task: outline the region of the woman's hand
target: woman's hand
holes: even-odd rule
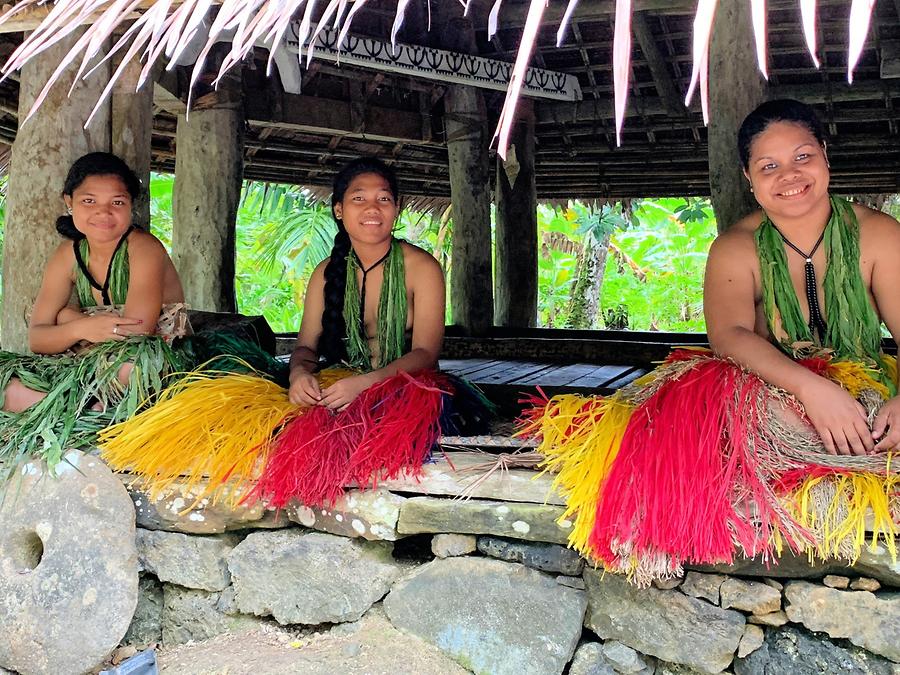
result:
[[[312,373],[305,371],[297,371],[296,376],[292,373],[289,391],[289,398],[290,402],[296,405],[302,405],[311,406],[320,404],[322,393],[317,379]]]
[[[98,314],[93,316],[86,316],[78,320],[78,331],[80,339],[86,340],[92,343],[97,343],[112,340],[123,340],[129,336],[147,334],[143,326],[143,320],[125,317],[121,317],[111,314]]]
[[[853,455],[865,455],[874,451],[873,433],[868,429],[866,412],[861,404],[851,397],[849,393],[836,384],[824,378],[819,378],[817,382],[798,397],[804,408],[807,416],[821,438],[828,454]]]
[[[872,437],[877,443],[874,448],[874,452],[888,452],[900,448],[900,397],[895,396],[884,404],[876,415],[872,431]]]
[[[325,389],[322,393],[322,397],[319,403],[333,410],[342,411],[363,391],[375,383],[370,374],[363,374],[345,378],[336,382]]]

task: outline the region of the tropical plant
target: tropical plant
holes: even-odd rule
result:
[[[585,329],[596,328],[600,310],[601,292],[611,236],[615,230],[627,227],[628,223],[622,212],[622,204],[604,204],[598,207],[590,207],[576,202],[571,204],[567,212],[578,226],[576,233],[582,240],[582,250],[579,256],[576,276],[572,289],[568,320],[568,327]]]
[[[702,291],[703,273],[709,248],[716,235],[716,224],[708,200],[687,199],[647,199],[633,202],[632,225],[628,230],[614,232],[610,240],[610,255],[607,261],[601,301],[605,316],[617,327],[625,324],[632,330],[701,331],[705,329],[702,311]]]

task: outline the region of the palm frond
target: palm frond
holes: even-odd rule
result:
[[[765,0],[751,0],[751,9],[752,21],[754,29],[755,43],[757,53],[758,67],[765,79],[768,79],[767,64],[766,41],[766,29],[767,24],[766,15],[766,5]]]
[[[621,147],[621,134],[625,116],[627,97],[630,75],[630,61],[632,48],[631,35],[631,0],[618,0],[616,6],[613,55],[613,68],[615,107],[615,120],[617,145]]]
[[[808,49],[810,53],[812,60],[816,68],[820,68],[820,63],[816,53],[817,48],[816,35],[816,0],[800,0],[801,17],[803,26],[803,30]]]
[[[78,64],[76,82],[92,73],[111,56],[124,50],[123,64],[139,57],[144,62],[136,87],[144,85],[159,59],[166,57],[169,70],[202,30],[214,4],[219,9],[211,22],[190,78],[193,86],[205,68],[205,59],[219,39],[231,32],[233,45],[223,60],[213,82],[218,82],[232,67],[244,60],[257,44],[269,48],[270,56],[267,72],[271,72],[272,58],[296,14],[303,13],[297,37],[301,48],[298,58],[303,61],[302,45],[306,45],[306,64],[312,60],[317,36],[332,23],[339,32],[339,45],[349,34],[353,19],[367,0],[329,0],[320,19],[314,26],[312,20],[316,0],[156,0],[148,4],[147,0],[57,0],[38,26],[25,38],[0,71],[6,77],[75,32],[82,25],[91,24],[61,60],[25,118],[30,117],[45,100],[50,89],[72,65]],[[548,0],[529,0],[527,16],[495,136],[499,154],[504,158],[524,78]],[[617,0],[614,42],[614,88],[617,136],[620,140],[626,109],[631,41],[630,20],[633,0]],[[717,0],[699,0],[694,21],[693,66],[686,104],[699,86],[704,119],[708,123],[708,50]],[[848,78],[852,83],[853,70],[859,60],[869,28],[875,0],[852,0],[849,21]],[[765,0],[751,0],[759,68],[766,75],[765,34]],[[815,65],[815,0],[800,0],[804,33]],[[0,25],[19,18],[23,13],[46,5],[48,0],[20,0],[0,16]],[[396,0],[395,14],[389,37],[394,44],[410,0]],[[578,0],[569,0],[557,33],[557,43],[561,42]],[[502,0],[494,0],[488,19],[488,36],[496,34]],[[124,71],[124,64],[114,72],[96,107],[109,96],[113,84]]]
[[[872,12],[874,8],[875,0],[853,0],[851,6],[849,24],[848,71],[847,78],[849,83],[853,83],[853,72],[860,58],[868,31]]]

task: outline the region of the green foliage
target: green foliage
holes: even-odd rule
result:
[[[609,242],[600,307],[603,325],[612,328],[675,330],[703,330],[702,307],[702,275],[709,246],[716,234],[715,222],[707,199],[647,199],[600,207],[571,201],[566,209],[538,206],[539,246],[539,289],[538,324],[549,327],[567,327],[575,285],[585,250]],[[265,315],[275,331],[294,332],[299,327],[303,296],[311,272],[330,252],[335,229],[329,204],[315,201],[295,186],[247,183],[244,188],[238,214],[236,242],[236,288],[240,312]],[[452,228],[449,211],[442,216],[404,211],[397,220],[397,235],[431,252],[449,274]],[[151,230],[171,250],[174,176],[153,174],[150,186]],[[6,179],[0,179],[0,220],[4,216]]]
[[[173,197],[174,175],[152,173],[149,187],[150,203],[150,230],[164,245],[171,253],[171,240],[173,229]]]
[[[263,314],[276,332],[295,332],[299,327],[305,290],[312,272],[330,253],[336,229],[329,205],[309,199],[307,195],[294,186],[246,183],[238,213],[236,280],[236,289],[240,312]]]
[[[627,327],[634,330],[700,331],[706,329],[702,311],[702,291],[703,273],[709,248],[716,235],[716,223],[707,200],[656,199],[633,202],[631,229],[614,233],[611,239],[611,254],[608,259],[602,292],[602,306],[612,328],[622,326],[627,315]]]

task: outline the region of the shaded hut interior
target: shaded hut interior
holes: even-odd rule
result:
[[[710,162],[713,157],[736,168],[738,160],[733,141],[712,150],[697,94],[686,108],[683,98],[691,77],[693,26],[696,3],[691,0],[634,0],[630,88],[621,146],[616,145],[612,61],[615,1],[583,0],[576,7],[558,47],[556,33],[567,3],[553,2],[546,8],[530,66],[576,77],[582,99],[573,101],[530,99],[521,105],[533,118],[535,200],[611,200],[644,197],[711,195]],[[300,185],[326,194],[336,169],[359,155],[377,155],[396,168],[404,194],[419,208],[444,208],[452,200],[448,145],[455,113],[448,111],[448,92],[455,84],[317,57],[286,74],[277,68],[267,75],[269,51],[258,47],[218,89],[212,85],[221,55],[213,51],[203,74],[190,92],[191,63],[159,71],[153,90],[151,166],[154,171],[175,173],[177,128],[186,111],[189,93],[194,111],[236,101],[243,114],[243,178]],[[827,127],[833,187],[837,192],[864,194],[900,193],[900,1],[876,2],[865,45],[851,85],[847,83],[849,3],[844,0],[820,0],[817,4],[817,54],[822,66],[814,67],[803,34],[797,1],[773,0],[767,3],[768,69],[767,98],[792,97],[814,105]],[[468,306],[448,332],[445,356],[459,373],[487,385],[505,386],[511,394],[525,385],[565,386],[605,391],[630,381],[685,336],[542,331],[521,317],[501,316],[481,299],[491,295],[490,252],[486,252],[487,278],[471,277],[464,290],[469,298],[448,297],[452,306]],[[508,63],[515,59],[529,3],[509,0],[501,6],[496,34],[488,38],[488,0],[471,0],[466,18],[461,4],[410,2],[397,42],[471,54]],[[388,41],[396,11],[395,1],[371,0],[355,14],[350,35]],[[13,144],[21,118],[17,74],[0,83],[0,143]],[[505,98],[502,90],[480,88],[484,114],[463,121],[492,134]],[[743,81],[713,100],[712,118],[727,112],[731,93],[737,110]],[[23,37],[5,27],[0,52],[8,56]],[[513,266],[495,269],[495,277],[530,265],[507,250]],[[717,27],[718,33],[750,35],[750,25]],[[493,190],[495,161],[503,166],[492,144],[487,190]],[[755,77],[755,54],[746,48],[749,77]],[[506,292],[524,287],[521,278],[505,280]],[[286,78],[299,80],[299,93],[286,91]],[[509,236],[530,247],[530,241],[513,230]],[[477,245],[491,248],[489,229]]]
[[[536,183],[538,199],[609,199],[670,195],[709,195],[706,129],[697,95],[688,108],[682,102],[690,77],[694,1],[637,0],[634,4],[631,82],[622,146],[616,147],[612,91],[612,42],[615,2],[583,0],[576,8],[561,45],[556,47],[556,32],[566,4],[554,1],[547,9],[530,65],[577,76],[584,99],[578,102],[535,100]],[[242,68],[246,128],[244,178],[327,188],[336,169],[350,158],[369,153],[385,158],[396,167],[407,195],[443,201],[450,198],[445,129],[445,83],[315,59],[300,71],[302,94],[286,94],[277,71],[266,77],[268,50],[258,49]],[[859,193],[900,192],[900,2],[876,2],[868,38],[851,86],[847,84],[848,1],[821,0],[817,3],[820,68],[814,68],[801,29],[798,3],[790,0],[768,2],[769,97],[789,96],[815,105],[828,127],[833,186],[838,190]],[[191,67],[181,65],[161,76],[154,95],[152,162],[155,171],[174,172],[176,115],[184,110]],[[527,11],[527,3],[508,1],[502,5],[497,34],[487,40],[487,16],[491,3],[473,0],[469,11],[478,56],[513,62]],[[447,30],[428,30],[428,8],[424,2],[412,2],[397,41],[446,49]],[[354,35],[388,39],[397,4],[373,0],[355,15],[351,29]],[[17,82],[11,78],[0,84],[0,142],[13,143],[19,115]],[[493,131],[503,100],[502,91],[484,90],[488,126]],[[432,27],[449,20],[439,10],[458,20],[464,10],[456,3],[432,4]],[[218,94],[202,82],[194,93],[195,106],[201,108]],[[7,55],[21,39],[21,34],[6,33],[1,51]]]

